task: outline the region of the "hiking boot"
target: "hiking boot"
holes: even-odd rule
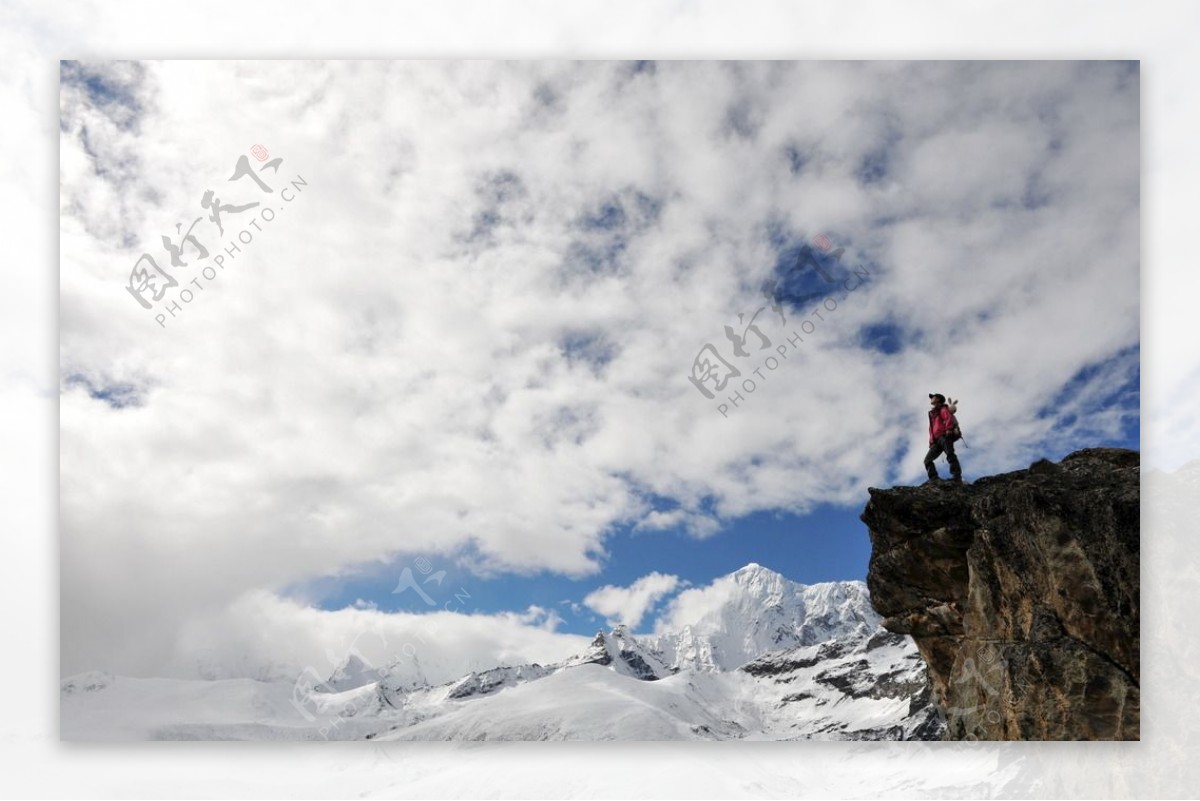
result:
[[[925,483],[926,485],[940,484],[943,480],[938,476],[930,476]]]

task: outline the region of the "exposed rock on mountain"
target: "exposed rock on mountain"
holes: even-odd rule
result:
[[[524,682],[541,678],[553,672],[554,668],[549,668],[536,664],[505,667],[500,667],[480,672],[474,672],[452,684],[447,692],[446,697],[450,699],[464,699],[491,694],[501,689]]]
[[[824,737],[863,740],[938,740],[945,725],[931,701],[931,688],[925,668],[909,637],[877,629],[873,636],[852,636],[768,654],[738,669],[758,679],[759,694],[778,698],[766,714],[772,729],[812,738]],[[860,701],[867,712],[862,718],[847,712]],[[773,685],[775,694],[765,689]]]
[[[595,664],[610,667],[620,674],[643,680],[653,681],[670,675],[676,671],[664,663],[659,656],[640,642],[637,638],[633,637],[626,626],[622,625],[614,629],[611,633],[599,632],[584,653],[570,659],[562,664],[567,667],[584,664]]]
[[[1139,513],[1139,453],[1127,449],[1095,448],[1075,452],[1056,464],[1042,459],[1027,469],[980,479],[970,486],[944,483],[870,490],[871,497],[861,518],[869,528],[873,549],[868,577],[871,601],[889,631],[912,636],[929,669],[934,698],[946,718],[946,739],[1139,739]]]

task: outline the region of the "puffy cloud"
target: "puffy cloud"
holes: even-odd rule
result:
[[[533,626],[552,633],[566,621],[554,610],[535,605],[531,605],[522,613],[508,613],[507,617],[525,626]]]
[[[677,576],[653,572],[638,579],[627,587],[606,585],[588,594],[583,601],[584,605],[596,612],[607,617],[610,625],[624,624],[634,629],[638,627],[644,617],[660,599],[674,591],[680,582]]]
[[[727,606],[738,594],[738,587],[732,576],[723,576],[704,586],[692,587],[684,590],[672,598],[655,622],[654,630],[656,634],[682,631],[689,626],[695,626],[701,621],[713,616]]]

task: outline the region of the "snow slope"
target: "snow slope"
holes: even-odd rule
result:
[[[349,731],[353,739],[364,737],[379,725],[373,720],[364,728],[357,727],[352,718],[342,718],[350,693],[297,697],[294,683],[248,679],[190,680],[159,678],[129,678],[94,672],[79,675],[63,682],[60,697],[60,738],[64,740],[315,740],[340,738],[340,733]],[[365,688],[366,695],[373,700],[376,691],[373,686]],[[321,733],[326,726],[334,737]]]

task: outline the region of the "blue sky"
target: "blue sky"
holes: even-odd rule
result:
[[[448,673],[475,665],[562,658],[600,625],[624,619],[647,631],[676,609],[679,594],[755,561],[801,583],[864,578],[870,550],[859,515],[870,487],[920,482],[928,391],[959,397],[967,477],[1016,469],[1093,444],[1137,445],[1140,395],[1140,107],[1137,65],[1100,62],[163,62],[66,62],[61,84],[61,498],[64,673],[96,668],[145,675],[253,675],[273,664],[318,662],[366,628],[404,637],[435,622],[439,636],[427,660]],[[470,602],[436,610],[396,583],[423,558],[440,600],[463,588]],[[146,307],[131,297],[147,253],[176,281]],[[160,243],[192,229],[210,255],[189,247],[175,266]],[[236,177],[266,150],[276,168],[260,173],[271,192]],[[208,191],[232,207],[218,230],[201,201]]]

